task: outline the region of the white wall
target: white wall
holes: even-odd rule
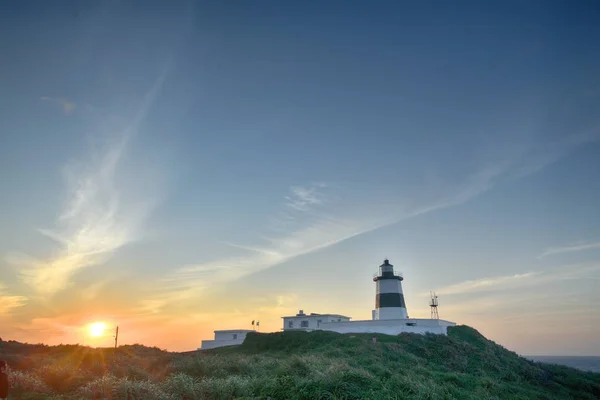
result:
[[[203,340],[201,344],[201,350],[210,349],[220,347],[235,345],[239,345],[243,343],[245,338],[245,336],[243,339],[231,340]]]
[[[314,330],[319,329],[320,325],[324,323],[337,323],[350,320],[351,318],[334,315],[329,315],[326,314],[322,315],[310,315],[287,317],[283,317],[283,330]],[[302,326],[303,321],[308,323],[308,326]],[[290,327],[289,323],[291,322],[294,324]]]
[[[376,282],[376,294],[385,293],[403,293],[402,288],[401,281],[397,279],[381,279]]]
[[[248,332],[253,332],[253,330],[222,330],[218,331],[214,331],[215,340],[203,340],[201,343],[201,350],[226,346],[237,345],[242,344],[244,341]]]
[[[213,339],[218,341],[222,340],[234,340],[241,339],[243,340],[248,332],[253,332],[250,330],[224,330],[222,331],[215,331],[214,333],[215,339]]]
[[[382,308],[377,308],[375,311],[375,319],[380,320],[390,320],[407,319],[407,312],[406,308],[402,307],[384,307]]]
[[[391,335],[397,335],[403,332],[423,334],[428,333],[440,334],[447,335],[447,326],[452,326],[456,324],[447,321],[423,319],[406,319],[404,320],[373,320],[355,321],[332,323],[322,323],[320,327],[321,330],[331,331],[341,333],[379,333]],[[414,326],[407,325],[407,323],[414,323]]]
[[[422,326],[456,326],[456,323],[450,321],[438,319],[425,319],[411,318],[406,321],[418,323],[417,324],[417,325]]]

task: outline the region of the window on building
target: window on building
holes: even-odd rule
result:
[[[238,334],[233,334],[233,340],[236,340],[238,338]]]
[[[341,322],[341,318],[338,318],[338,322]]]
[[[306,328],[309,326],[309,322],[307,321],[301,321],[301,327]]]
[[[288,327],[291,328],[293,328],[293,321],[289,321],[288,323]]]
[[[321,320],[317,320],[318,325],[323,321]]]

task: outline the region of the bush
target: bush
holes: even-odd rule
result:
[[[12,371],[8,374],[10,389],[12,394],[35,393],[48,394],[52,392],[52,389],[36,375],[30,373],[18,371]]]
[[[35,370],[36,375],[40,377],[52,390],[55,393],[63,394],[68,393],[76,389],[85,384],[86,378],[79,369],[74,365],[51,364],[40,367]]]
[[[117,381],[116,387],[113,388],[112,395],[112,400],[166,400],[170,398],[166,393],[161,390],[160,386],[148,381],[134,381],[124,378]]]
[[[459,326],[448,329],[448,336],[403,334],[397,336],[377,335],[343,335],[330,332],[288,332],[269,334],[250,333],[243,345],[185,354],[168,353],[159,349],[140,346],[125,346],[118,349],[92,349],[79,346],[55,346],[25,345],[15,342],[3,342],[0,358],[8,359],[15,370],[10,373],[12,397],[18,400],[73,400],[96,399],[122,400],[265,399],[371,399],[459,399],[463,400],[532,399],[600,399],[600,375],[578,371],[570,368],[536,363],[526,360],[486,339],[472,328]],[[371,341],[372,336],[377,336],[377,344]]]
[[[118,384],[118,379],[111,375],[106,375],[89,382],[84,386],[80,388],[77,392],[80,396],[90,399],[106,399],[111,397],[114,390]]]
[[[172,374],[163,384],[162,388],[165,393],[169,393],[174,399],[197,399],[201,390],[198,379],[182,373]]]

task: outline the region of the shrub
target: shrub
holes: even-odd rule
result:
[[[112,396],[112,400],[166,400],[170,398],[165,392],[161,390],[160,386],[148,381],[134,381],[124,378],[117,381],[116,385],[113,389]]]
[[[198,398],[199,394],[201,390],[198,379],[182,373],[177,373],[170,376],[162,385],[162,390],[170,395],[175,399],[184,399],[189,400]]]
[[[52,364],[44,365],[35,370],[36,375],[40,377],[52,390],[53,392],[61,394],[70,392],[86,383],[86,379],[80,370],[76,369],[76,365]]]
[[[48,394],[52,392],[52,389],[43,381],[35,375],[27,372],[15,371],[11,371],[8,376],[9,376],[9,383],[11,390],[12,394],[35,393]]]
[[[128,400],[259,399],[284,400],[343,399],[459,399],[463,400],[536,399],[600,399],[600,374],[584,373],[570,368],[536,363],[526,360],[486,339],[470,327],[450,327],[448,336],[404,334],[398,336],[354,334],[350,336],[327,332],[287,332],[271,334],[250,333],[243,345],[188,354],[176,354],[137,345],[115,349],[91,349],[80,346],[43,346],[4,342],[0,358],[7,359],[16,370],[10,374],[12,392],[16,400],[76,400],[93,399]],[[372,336],[377,336],[377,344],[371,341]]]
[[[114,389],[116,388],[118,383],[118,379],[111,375],[106,375],[89,382],[78,390],[77,393],[82,396],[89,399],[106,399],[111,397]]]

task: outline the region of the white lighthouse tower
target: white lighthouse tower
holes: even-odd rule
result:
[[[401,283],[403,279],[401,274],[394,272],[392,263],[391,265],[388,259],[385,259],[383,264],[379,268],[379,273],[372,278],[376,283],[376,309],[374,310],[372,318],[375,320],[394,320],[407,318],[407,312]]]

